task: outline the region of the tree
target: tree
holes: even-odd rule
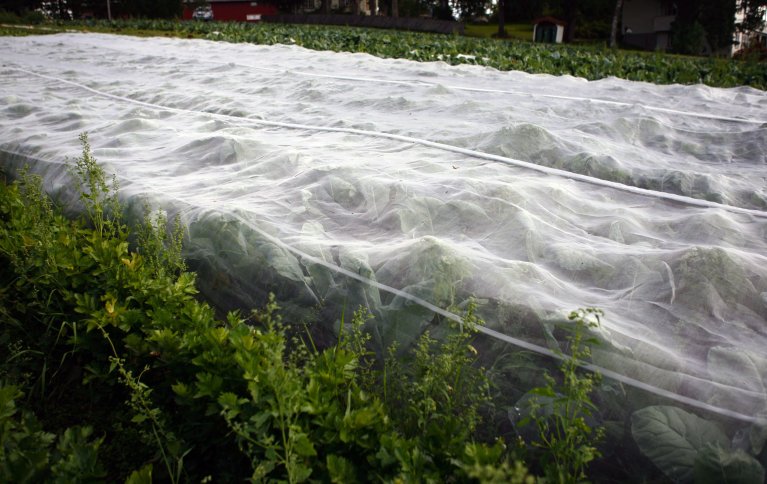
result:
[[[566,25],[565,29],[564,38],[565,42],[573,42],[575,38],[576,25],[578,13],[577,12],[577,0],[564,0],[564,12]]]
[[[417,17],[429,13],[433,5],[433,4],[428,3],[421,0],[397,0],[397,11],[400,16],[407,17]]]
[[[180,16],[182,11],[182,6],[180,1],[176,0],[123,0],[123,13],[136,17],[153,18],[171,18]]]
[[[680,54],[699,55],[703,52],[705,45],[705,32],[699,20],[700,11],[697,0],[678,0],[676,3],[677,9],[676,16],[671,26],[671,43],[673,51]]]
[[[0,9],[20,16],[26,13],[34,10],[40,8],[41,4],[41,0],[0,0]]]
[[[622,11],[623,4],[623,0],[616,0],[616,3],[611,25],[610,43],[609,44],[610,48],[617,48],[617,38],[619,21]]]
[[[459,16],[462,20],[469,20],[476,17],[485,15],[488,7],[488,0],[453,0],[453,9],[458,12]]]
[[[544,5],[544,0],[511,0],[503,2],[504,6],[505,21],[523,22],[527,22],[541,16],[546,5]]]
[[[677,11],[676,18],[672,25],[672,48],[676,53],[699,55],[703,53],[711,54],[720,49],[729,47],[732,43],[733,34],[735,30],[735,13],[739,3],[765,4],[764,0],[756,1],[747,0],[743,1],[739,0],[676,0]]]
[[[701,0],[699,6],[700,12],[699,17],[699,21],[705,33],[707,47],[712,53],[724,49],[729,49],[732,45],[735,28],[736,1],[732,0],[723,1],[719,0]]]
[[[509,37],[505,29],[505,18],[506,0],[498,0],[498,27],[497,38],[504,38]]]
[[[765,23],[764,18],[764,13],[767,8],[767,0],[738,0],[738,9],[743,11],[744,15],[743,20],[736,25],[737,29],[742,32],[750,32],[758,31],[764,28]]]

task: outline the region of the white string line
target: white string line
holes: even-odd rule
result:
[[[284,242],[280,239],[264,231],[237,214],[229,214],[239,219],[241,223],[271,242],[300,257],[370,286],[408,300],[462,325],[463,317],[439,307],[419,297],[393,287],[381,283],[307,253]],[[580,363],[581,367],[587,370],[600,373],[607,377],[633,387],[682,403],[707,411],[743,421],[760,424],[767,424],[767,419],[747,415],[681,395],[615,372],[594,364]],[[476,329],[480,332],[490,337],[513,345],[520,348],[559,360],[571,360],[570,356],[554,352],[548,348],[513,337],[479,324]],[[751,396],[764,397],[764,394],[719,383],[721,387]],[[683,376],[698,380],[705,385],[713,383],[690,375]]]
[[[309,254],[288,244],[264,231],[235,214],[238,219],[246,226],[268,240],[302,258],[388,293],[399,296],[458,323],[463,324],[462,317],[439,307],[419,297],[365,277],[359,274]],[[594,364],[582,363],[581,367],[593,372],[598,372],[609,378],[639,389],[711,412],[737,419],[754,423],[767,423],[767,420],[747,415],[681,395],[615,372]],[[559,354],[547,348],[519,339],[484,326],[477,326],[478,331],[493,338],[533,352],[559,360],[572,359],[567,355]],[[751,396],[764,397],[764,394],[721,384],[720,386]],[[700,383],[709,384],[712,382],[704,380]],[[701,380],[691,375],[684,376]]]
[[[376,131],[292,123],[247,118],[238,116],[179,108],[150,103],[101,91],[76,82],[15,67],[5,67],[8,69],[76,87],[100,96],[150,108],[186,114],[203,115],[221,119],[234,120],[251,124],[301,130],[328,132],[336,132],[388,139],[419,145],[464,155],[474,158],[489,160],[536,171],[542,173],[643,196],[656,198],[699,207],[720,209],[725,211],[758,217],[767,218],[767,211],[745,208],[663,192],[650,190],[592,177],[497,155],[481,152],[423,139]]]
[[[232,216],[265,239],[305,260],[322,266],[332,271],[412,302],[433,312],[462,325],[463,317],[439,307],[430,302],[409,293],[366,277],[318,257],[309,254],[287,243],[263,230],[235,213],[226,213]],[[760,425],[767,424],[767,419],[746,415],[732,410],[720,407],[669,391],[636,379],[621,374],[597,365],[588,363],[580,363],[581,367],[632,387],[709,412],[735,419]],[[479,324],[476,329],[487,336],[523,349],[559,360],[570,360],[570,356],[555,352],[548,348],[513,337]],[[32,155],[0,148],[1,152],[46,163],[50,161]],[[763,397],[763,394],[719,383],[721,387],[750,396]],[[688,374],[682,374],[686,377],[693,379],[703,384],[713,383]],[[181,203],[188,203],[175,196],[170,196]],[[658,369],[650,364],[645,365]]]

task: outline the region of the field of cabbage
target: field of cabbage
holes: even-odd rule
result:
[[[199,290],[221,310],[260,306],[275,292],[289,320],[323,328],[326,345],[338,337],[350,308],[365,306],[375,318],[365,323],[373,351],[383,355],[393,343],[412,349],[424,333],[439,335],[472,304],[486,323],[471,346],[493,379],[498,411],[486,426],[528,439],[521,422],[535,403],[550,413],[560,395],[541,395],[530,389],[545,385],[544,372],[556,370],[556,355],[572,351],[567,314],[580,306],[604,309],[602,324],[588,335],[593,347],[588,368],[602,374],[587,425],[606,430],[597,475],[641,479],[763,481],[767,454],[767,235],[767,94],[751,87],[720,88],[542,75],[450,63],[483,61],[468,39],[424,35],[441,48],[403,42],[413,34],[267,26],[166,24],[219,40],[230,38],[241,42],[73,33],[0,39],[0,163],[8,174],[29,165],[64,207],[79,197],[62,160],[82,152],[76,137],[87,130],[94,155],[116,176],[128,220],[139,220],[146,202],[156,209],[155,216],[178,216],[184,227],[186,258],[199,275]],[[524,45],[528,57],[562,60],[571,50]],[[362,48],[390,57],[403,53],[443,63],[367,56]],[[106,293],[91,309],[115,314],[115,304]],[[165,24],[148,22],[119,28],[159,28]]]
[[[128,33],[153,32],[158,35],[191,36],[215,40],[272,45],[276,44],[297,45],[316,50],[327,50],[339,52],[361,52],[384,58],[399,58],[420,61],[442,61],[452,64],[471,64],[487,66],[502,70],[519,70],[524,72],[574,76],[594,80],[613,76],[625,79],[663,84],[703,84],[719,87],[750,86],[760,89],[767,89],[767,63],[735,62],[723,59],[697,58],[627,51],[616,51],[605,48],[572,46],[555,46],[512,41],[506,42],[486,39],[407,32],[394,32],[385,30],[294,25],[186,22],[158,20],[127,20],[111,22],[63,23],[57,27],[80,29],[103,32]]]

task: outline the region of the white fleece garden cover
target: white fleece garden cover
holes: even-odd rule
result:
[[[476,67],[382,59],[360,54],[317,52],[294,46],[262,46],[205,41],[84,34],[0,39],[0,158],[7,169],[29,163],[61,197],[72,193],[63,162],[80,154],[78,134],[87,130],[96,158],[120,180],[122,197],[136,214],[144,202],[181,217],[188,229],[187,254],[200,269],[202,290],[223,307],[253,307],[271,290],[288,305],[317,309],[316,317],[337,320],[343,308],[370,306],[378,343],[413,340],[432,320],[434,309],[451,318],[473,296],[492,336],[542,354],[557,347],[551,327],[576,307],[595,306],[606,311],[594,363],[623,382],[746,421],[765,414],[767,400],[767,93],[749,88],[719,89],[702,86],[660,86],[611,78],[597,82]]]

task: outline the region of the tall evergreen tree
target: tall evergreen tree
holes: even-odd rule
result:
[[[564,0],[564,19],[566,23],[564,37],[565,42],[574,42],[577,25],[578,14],[577,7],[577,0]]]
[[[672,49],[677,53],[698,55],[704,53],[710,54],[731,45],[735,27],[735,13],[739,0],[676,0],[677,12],[676,19],[672,25]]]
[[[747,31],[758,31],[764,28],[765,24],[764,16],[767,9],[767,0],[738,0],[738,8],[744,10],[744,19],[736,26],[738,30],[746,32]]]
[[[18,15],[22,15],[30,11],[40,8],[41,4],[41,0],[0,0],[0,10],[17,14]]]

